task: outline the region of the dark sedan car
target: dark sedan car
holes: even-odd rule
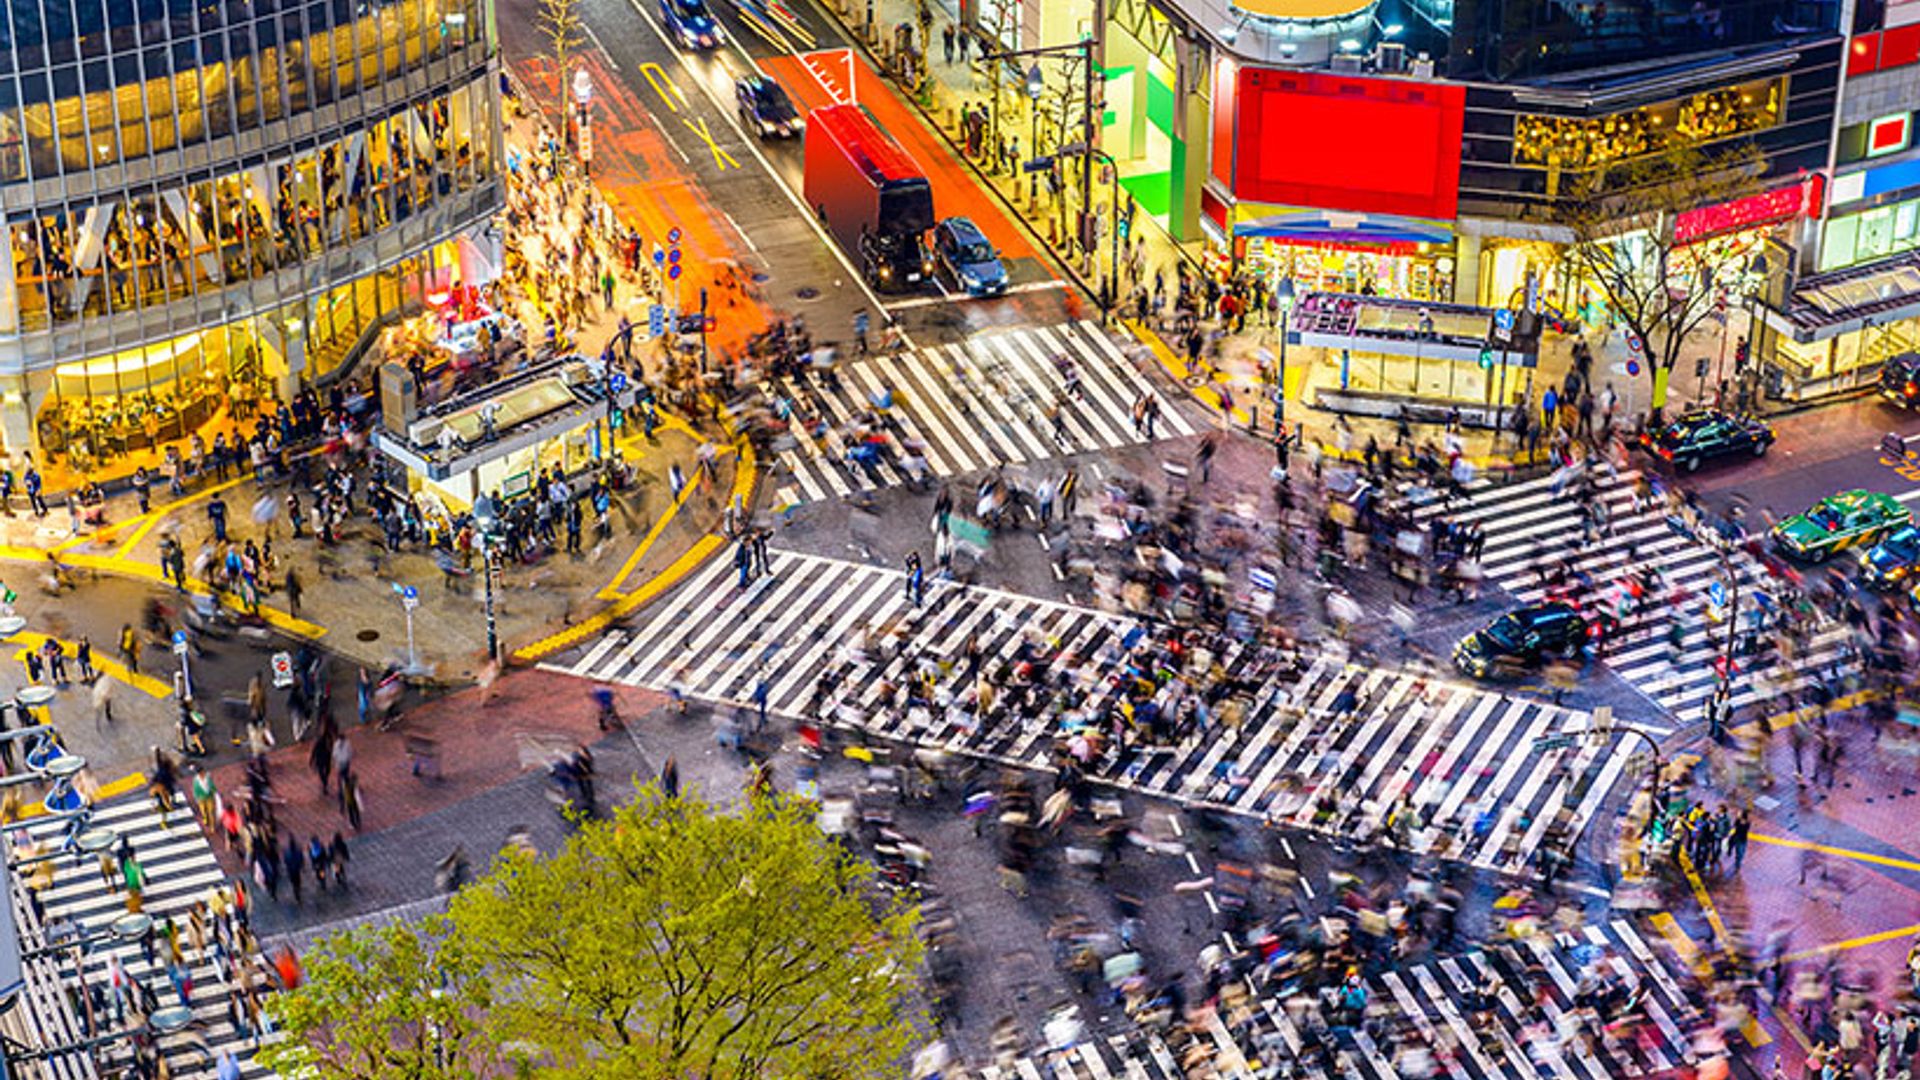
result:
[[[705,50],[714,48],[725,42],[724,32],[704,0],[660,0],[660,14],[671,37],[688,50]]]
[[[1920,528],[1910,524],[1896,530],[1871,547],[1862,551],[1859,556],[1864,580],[1869,586],[1879,589],[1892,589],[1916,578],[1916,572],[1920,570]]]
[[[1883,365],[1878,383],[1878,391],[1883,399],[1893,404],[1908,408],[1920,407],[1920,353],[1904,353],[1888,359]]]
[[[770,77],[756,74],[740,77],[735,84],[739,112],[744,125],[763,139],[798,137],[805,126],[784,89]]]
[[[1751,417],[1734,415],[1719,410],[1699,409],[1684,414],[1668,423],[1643,433],[1640,442],[1648,452],[1684,471],[1695,471],[1707,459],[1732,455],[1763,457],[1777,436],[1769,425]]]
[[[1549,657],[1573,658],[1579,655],[1591,633],[1587,620],[1570,605],[1557,601],[1515,610],[1501,616],[1484,628],[1469,635],[1456,645],[1453,655],[1456,666],[1470,676],[1484,677],[1502,670],[1531,666]]]

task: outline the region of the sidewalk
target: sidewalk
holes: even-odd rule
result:
[[[486,623],[482,574],[444,575],[424,544],[389,553],[368,518],[350,518],[336,547],[324,553],[314,537],[290,538],[284,503],[286,480],[258,483],[245,468],[223,482],[199,477],[180,498],[169,498],[164,484],[155,486],[152,509],[143,515],[132,492],[116,494],[88,512],[101,524],[78,523],[58,502],[44,518],[18,509],[0,519],[0,562],[20,566],[4,576],[25,594],[46,574],[50,554],[71,570],[115,576],[171,593],[161,568],[162,538],[174,538],[186,549],[191,593],[211,591],[195,570],[199,554],[210,551],[213,528],[207,509],[216,496],[226,504],[231,539],[271,545],[275,566],[258,614],[275,630],[315,640],[371,669],[408,659],[409,621],[393,591],[396,585],[415,584],[423,599],[410,626],[418,661],[442,680],[471,679],[485,659]],[[717,483],[690,482],[679,500],[669,496],[666,472],[676,461],[691,481],[698,481],[695,453],[702,442],[731,443],[725,428],[694,424],[665,412],[652,441],[631,425],[613,445],[631,465],[633,483],[614,494],[611,537],[596,544],[590,521],[579,554],[554,553],[533,566],[509,566],[495,577],[494,610],[503,651],[525,661],[561,646],[635,608],[720,546],[717,530],[727,503],[737,496],[750,504],[756,464],[748,447],[740,460],[730,448],[717,458]],[[614,338],[622,311],[644,326],[647,296],[633,279],[617,272],[616,307],[608,309],[595,294],[573,336],[577,350],[596,355]],[[565,235],[591,235],[576,202],[537,201],[551,216],[519,237],[539,259]],[[503,281],[502,304],[520,319],[535,344],[556,298]],[[510,122],[508,141],[527,162],[536,134],[532,120]],[[297,601],[284,588],[290,571],[303,585]],[[114,643],[95,636],[96,655],[111,656]],[[138,622],[137,601],[124,611],[126,621]],[[380,362],[374,355],[362,363],[368,373]],[[533,183],[525,168],[518,184]]]
[[[929,78],[918,96],[894,84],[903,99],[914,101],[959,157],[969,162],[982,186],[995,191],[1012,214],[1061,256],[1059,262],[1091,296],[1098,297],[1111,260],[1110,189],[1096,177],[1091,210],[1103,223],[1094,252],[1075,258],[1071,223],[1079,212],[1080,180],[1076,164],[1067,170],[1057,196],[1043,179],[1018,167],[1034,156],[1031,100],[1003,86],[999,112],[1000,133],[1020,150],[1012,169],[994,146],[982,145],[979,155],[966,154],[965,114],[972,108],[992,116],[992,95],[969,61],[946,62],[941,36],[951,20],[938,11],[931,26]],[[1272,387],[1259,376],[1260,360],[1272,366],[1278,337],[1250,317],[1247,332],[1223,337],[1200,371],[1190,370],[1179,350],[1152,328],[1127,318],[1123,324],[1152,350],[1164,369],[1214,414],[1231,416],[1232,425],[1271,437],[1273,416]],[[1114,291],[1120,307],[1134,286],[1149,287],[1158,275],[1172,294],[1181,267],[1199,271],[1201,243],[1176,243],[1150,213],[1135,213],[1130,236],[1121,245],[1119,285]],[[1712,396],[1712,372],[1720,368],[1723,331],[1711,320],[1688,341],[1669,381],[1669,412]],[[834,0],[828,6],[852,37],[863,40],[876,67],[884,68],[893,29],[905,24],[918,36],[921,0],[875,0],[872,9],[873,34],[862,35],[866,10],[850,0]],[[1583,334],[1594,355],[1591,383],[1596,394],[1612,382],[1621,402],[1620,415],[1646,412],[1652,387],[1648,375],[1625,376],[1628,353],[1622,333]],[[1336,377],[1313,363],[1317,350],[1295,349],[1289,363],[1285,391],[1288,424],[1330,445],[1334,415],[1313,407],[1314,389]],[[1484,470],[1509,470],[1538,464],[1545,452],[1526,453],[1509,434],[1482,430],[1464,432],[1465,454]],[[1571,368],[1575,336],[1549,335],[1537,367],[1529,372],[1536,427],[1539,398],[1549,384],[1559,388]],[[1355,416],[1347,417],[1359,446],[1371,436],[1391,446],[1396,426],[1392,421]],[[1440,440],[1440,424],[1413,423],[1415,443]],[[1744,315],[1735,311],[1724,334],[1728,344],[1744,332]],[[1702,356],[1711,360],[1708,380],[1695,379],[1693,361]],[[1048,141],[1045,117],[1039,128],[1043,144]],[[1217,319],[1202,326],[1217,331]],[[990,130],[980,142],[992,144]]]

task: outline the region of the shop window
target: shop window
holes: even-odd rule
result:
[[[1568,117],[1523,114],[1515,118],[1513,161],[1517,165],[1583,169],[1655,153],[1672,138],[1691,143],[1711,142],[1770,128],[1780,122],[1786,82],[1775,79],[1709,91],[1682,99],[1603,117]]]

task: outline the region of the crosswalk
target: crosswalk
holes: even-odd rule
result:
[[[1424,1073],[1486,1080],[1597,1080],[1671,1075],[1698,1063],[1691,1036],[1699,1021],[1699,1003],[1663,946],[1652,945],[1629,920],[1616,919],[1549,936],[1540,933],[1498,949],[1475,951],[1383,972],[1369,980],[1369,1017],[1398,1019],[1423,1045],[1451,1064],[1444,1071]],[[1395,1080],[1415,1073],[1390,1041],[1357,1027],[1346,1033],[1323,1034],[1303,1011],[1274,996],[1252,996],[1226,1016],[1206,1010],[1185,1031],[1160,1033],[1142,1030],[1089,1038],[1072,1047],[977,1070],[979,1080],[1172,1080],[1296,1076],[1345,1080]],[[1636,1032],[1617,1025],[1601,1030],[1574,1021],[1587,1003],[1607,994],[1638,1000]]]
[[[1715,583],[1739,583],[1741,629],[1754,611],[1752,599],[1771,577],[1754,558],[1739,548],[1721,549],[1670,524],[1664,503],[1655,498],[1636,511],[1632,504],[1636,471],[1598,479],[1598,497],[1607,509],[1608,528],[1593,543],[1585,543],[1581,508],[1548,475],[1505,486],[1483,486],[1446,514],[1458,524],[1479,523],[1485,534],[1482,574],[1524,603],[1538,602],[1545,594],[1539,568],[1557,565],[1571,552],[1576,575],[1602,590],[1637,566],[1657,569],[1668,593],[1678,591],[1689,597],[1679,662],[1672,663],[1667,636],[1671,613],[1665,597],[1653,597],[1637,615],[1626,616],[1603,656],[1608,667],[1681,723],[1700,720],[1719,680],[1714,663],[1726,648],[1727,624],[1707,616],[1708,598]],[[1842,626],[1826,626],[1813,635],[1806,650],[1789,665],[1774,655],[1737,660],[1731,703],[1736,710],[1778,688],[1798,687],[1821,677],[1839,657],[1846,633]]]
[[[883,459],[868,466],[846,460],[844,449],[830,449],[827,428],[842,429],[891,396],[889,415],[903,437],[921,443],[930,474],[951,476],[1076,453],[1117,448],[1149,441],[1133,424],[1132,405],[1144,393],[1161,403],[1155,437],[1192,436],[1199,429],[1139,373],[1100,326],[1085,321],[977,334],[963,342],[926,347],[900,356],[877,356],[840,364],[837,387],[830,389],[819,379],[769,378],[761,386],[770,395],[798,403],[800,410],[787,421],[790,438],[776,454],[782,503],[815,502],[905,482],[900,465]],[[1055,359],[1065,357],[1078,377],[1079,396],[1064,400],[1059,438],[1047,413],[1065,390],[1068,376]],[[819,422],[804,424],[802,414]]]
[[[230,1051],[247,1080],[273,1075],[251,1060],[256,1043],[242,1036],[228,1018],[228,990],[210,956],[197,955],[187,942],[188,911],[226,878],[185,799],[163,816],[148,799],[133,795],[97,805],[89,828],[110,831],[131,842],[135,856],[148,875],[142,910],[154,919],[156,935],[154,962],[149,962],[140,942],[106,935],[108,924],[127,912],[125,893],[109,888],[95,859],[62,856],[39,868],[45,886],[36,890],[44,912],[43,927],[70,925],[86,936],[102,935],[86,952],[83,975],[89,986],[106,986],[110,959],[153,991],[163,1008],[180,1004],[166,973],[165,923],[170,916],[179,928],[182,951],[190,966],[192,1023],[180,1031],[160,1037],[159,1043],[177,1080],[214,1080],[218,1055]],[[50,850],[58,849],[66,826],[62,820],[28,820],[23,827],[30,841]],[[124,1044],[110,1044],[95,1052],[102,1064],[125,1064],[128,1054]],[[110,1030],[113,1022],[103,1018],[102,1026]]]
[[[952,582],[929,582],[924,604],[912,605],[898,570],[777,550],[770,554],[773,572],[740,589],[730,559],[716,559],[632,627],[609,632],[577,655],[549,666],[586,678],[678,691],[701,700],[745,706],[764,696],[768,713],[786,718],[831,719],[890,738],[1042,769],[1050,764],[1059,741],[1100,726],[1102,705],[1119,703],[1118,674],[1144,628],[1123,615]],[[1324,656],[1292,665],[1266,664],[1232,706],[1214,708],[1213,718],[1095,759],[1096,773],[1109,782],[1337,836],[1370,838],[1383,832],[1418,851],[1504,869],[1522,868],[1549,840],[1577,837],[1628,770],[1632,748],[1616,733],[1589,733],[1589,715],[1407,670],[1362,667]],[[984,719],[967,701],[972,687],[963,658],[971,639],[986,671],[1001,663],[1067,663],[1090,699],[1058,717]],[[928,705],[876,707],[917,673],[935,685]],[[1218,661],[1232,675],[1252,670],[1249,653],[1237,644]],[[1190,657],[1186,683],[1214,659]]]

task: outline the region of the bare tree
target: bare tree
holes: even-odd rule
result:
[[[545,57],[553,63],[558,85],[559,105],[557,119],[563,139],[567,128],[567,118],[570,105],[569,69],[571,59],[584,43],[585,25],[579,13],[578,0],[539,0],[536,25],[546,44]]]
[[[1566,182],[1554,217],[1574,235],[1567,257],[1580,277],[1602,292],[1614,319],[1645,343],[1649,384],[1657,386],[1678,362],[1687,337],[1715,314],[1720,293],[1740,271],[1736,260],[1675,231],[1680,217],[1687,211],[1726,203],[1757,191],[1765,158],[1751,143],[1713,152],[1675,141],[1654,153],[1579,173]]]

